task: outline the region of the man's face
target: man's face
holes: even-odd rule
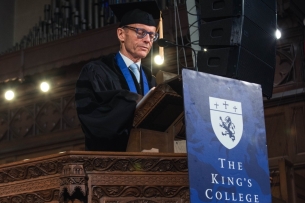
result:
[[[148,33],[145,37],[141,38],[137,35],[136,30],[133,28],[144,29],[139,31],[140,32],[144,30],[148,32],[156,33],[156,27],[152,26],[149,26],[141,24],[131,24],[123,28],[118,28],[117,33],[118,37],[121,42],[121,46],[120,50],[122,54],[123,54],[132,60],[132,61],[136,62],[143,58],[145,58],[149,52],[153,43],[153,40],[151,39],[149,34]]]

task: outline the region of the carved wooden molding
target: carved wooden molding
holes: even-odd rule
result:
[[[73,196],[73,195],[76,191],[77,187],[79,189],[83,196],[87,196],[88,184],[88,179],[82,164],[78,164],[74,163],[75,164],[66,164],[63,168],[62,173],[60,179],[60,196],[64,194],[65,188],[67,191],[69,196]]]
[[[63,166],[61,161],[52,160],[50,161],[45,161],[40,163],[34,164],[36,163],[30,164],[26,164],[22,166],[3,168],[5,169],[0,169],[0,184],[18,181],[31,179],[50,175],[59,174],[62,170]]]
[[[60,154],[52,155],[31,160],[27,162],[20,162],[12,163],[0,166],[0,203],[24,202],[29,203],[59,202],[78,201],[85,203],[93,201],[96,202],[135,202],[189,202],[189,197],[186,155],[180,154],[158,153],[159,154],[143,153],[85,152],[66,152],[66,154]]]
[[[189,202],[189,190],[187,186],[170,186],[166,187],[162,186],[94,186],[92,190],[93,193],[92,198],[92,203],[98,203],[100,202],[102,198],[109,197],[113,198],[112,201],[117,202],[119,202],[117,200],[122,198],[125,197],[136,197],[142,199],[148,198],[150,199],[148,200],[152,201],[154,200],[149,198],[157,198],[157,197],[168,198],[179,198],[184,203]],[[137,201],[138,200],[134,200],[130,202]],[[123,201],[126,202],[128,201]]]
[[[26,163],[21,166],[14,166],[0,169],[0,184],[36,178],[51,175],[57,174],[61,174],[63,169],[64,165],[70,163],[77,163],[82,164],[84,169],[87,172],[94,171],[115,172],[113,171],[122,172],[156,172],[160,173],[171,172],[188,172],[186,157],[174,157],[172,158],[168,157],[164,158],[156,156],[157,157],[150,157],[124,156],[80,156],[72,155],[70,156],[64,157],[56,159],[51,159],[46,161],[42,161],[38,163]]]
[[[129,184],[136,185],[156,185],[158,184],[170,186],[176,185],[174,186],[181,185],[187,185],[188,183],[188,177],[184,175],[175,174],[175,176],[161,175],[151,175],[147,176],[146,174],[141,175],[137,174],[138,175],[132,175],[132,174],[128,176],[124,175],[116,175],[104,174],[101,174],[97,175],[90,175],[91,183],[93,185],[125,185]]]
[[[59,191],[58,189],[51,189],[49,190],[39,191],[32,193],[28,193],[15,195],[3,197],[0,197],[0,202],[3,203],[42,203],[47,202],[58,201],[58,197]]]
[[[182,202],[180,198],[153,198],[149,199],[141,198],[126,197],[122,198],[103,198],[103,200],[101,200],[101,203],[119,203],[117,202],[124,203],[122,202],[127,203],[180,203]],[[189,202],[187,201],[182,201],[185,202]]]
[[[132,171],[153,172],[170,172],[168,171],[177,172],[177,171],[186,172],[187,170],[187,162],[186,158],[179,158],[175,159],[165,158],[149,158],[151,157],[145,158],[139,158],[123,157],[119,158],[109,157],[105,157],[101,158],[94,158],[85,162],[84,165],[85,169],[91,171],[119,171],[123,172],[127,171],[134,172]]]
[[[56,176],[52,178],[47,178],[35,180],[34,182],[32,181],[28,181],[19,183],[15,183],[6,185],[0,184],[0,197],[9,196],[11,196],[15,194],[27,194],[32,193],[36,191],[46,190],[46,191],[51,189],[58,188],[59,188],[60,183],[59,178],[60,177]]]

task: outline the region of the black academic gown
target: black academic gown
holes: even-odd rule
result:
[[[101,60],[93,61],[85,65],[82,70],[76,84],[76,90],[75,97],[77,113],[84,133],[85,133],[85,140],[86,150],[93,151],[126,151],[126,148],[132,124],[137,100],[141,97],[138,95],[143,95],[142,89],[143,90],[137,82],[135,83],[138,93],[138,94],[130,92],[125,78],[115,60],[115,54],[110,54],[110,55],[102,57]],[[150,88],[155,87],[155,79],[151,74],[150,70],[144,67],[142,67],[145,73]],[[136,80],[132,73],[132,75],[135,82]],[[141,84],[142,82],[142,75],[141,77]]]

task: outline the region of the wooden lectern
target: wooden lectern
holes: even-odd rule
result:
[[[182,85],[182,79],[180,75],[174,75],[170,73],[159,71],[157,75],[157,81],[163,78],[166,80],[148,93],[138,104],[136,110],[133,125],[134,128],[131,131],[127,148],[127,152],[140,152],[144,150],[148,150],[155,148],[161,152],[174,153],[174,140],[184,129],[183,121],[184,117],[183,108]]]

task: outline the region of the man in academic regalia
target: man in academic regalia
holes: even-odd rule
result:
[[[141,65],[141,59],[146,57],[150,50],[154,41],[158,38],[157,30],[154,18],[157,19],[161,16],[156,2],[137,2],[132,3],[112,5],[111,8],[120,21],[119,27],[117,30],[117,36],[120,42],[120,47],[119,52],[102,57],[99,60],[90,62],[83,67],[76,85],[76,92],[75,96],[77,113],[85,136],[85,140],[86,150],[95,151],[126,151],[126,148],[137,102],[155,85],[155,79],[152,75],[150,70]]]

